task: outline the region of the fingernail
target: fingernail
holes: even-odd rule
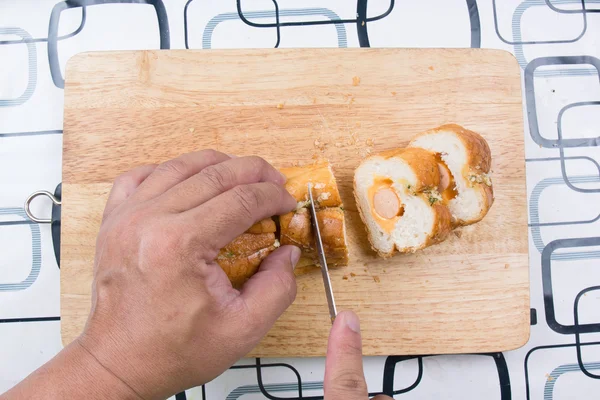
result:
[[[349,311],[345,311],[344,314],[344,321],[347,327],[349,328],[353,331],[357,333],[360,333],[360,324],[358,316],[353,312]]]
[[[237,158],[239,157],[233,154],[225,153],[231,158]]]
[[[299,260],[301,255],[301,251],[298,247],[294,246],[292,246],[292,251],[291,249],[290,257],[293,269],[295,269],[296,266]]]

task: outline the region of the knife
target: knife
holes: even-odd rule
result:
[[[333,323],[336,317],[337,313],[335,302],[332,290],[330,278],[326,259],[323,247],[322,240],[317,218],[312,189],[312,184],[308,183],[308,192],[310,204],[310,209],[311,219],[319,261],[320,265],[328,304],[331,321]]]

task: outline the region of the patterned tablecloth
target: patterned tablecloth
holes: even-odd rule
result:
[[[67,59],[78,52],[94,50],[176,48],[307,47],[478,47],[505,49],[513,53],[522,67],[527,165],[531,291],[531,339],[524,348],[506,353],[446,356],[364,358],[369,391],[394,393],[398,399],[600,399],[600,0],[301,0],[69,0],[0,0],[0,394],[61,350],[59,306],[59,268],[55,259],[50,225],[29,222],[22,206],[29,193],[42,189],[53,191],[61,180],[61,162],[64,70]],[[254,360],[248,358],[203,388],[192,389],[176,398],[239,399],[317,398],[322,395],[323,359]],[[39,216],[51,216],[51,202],[36,201],[32,210]]]

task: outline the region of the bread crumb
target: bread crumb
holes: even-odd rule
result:
[[[263,126],[264,129],[267,129],[268,128],[268,124],[265,123]]]
[[[209,106],[209,110],[210,108],[211,110],[215,108],[216,107],[212,104],[210,104]]]
[[[369,138],[366,141],[366,145],[371,147],[375,144],[374,143],[373,139]]]
[[[329,199],[331,195],[331,193],[327,192],[322,192],[317,198],[317,202],[320,202],[318,203],[325,201]]]
[[[360,77],[356,76],[355,75],[352,79],[352,85],[354,86],[358,86],[360,83]]]
[[[296,210],[299,210],[306,207],[310,204],[310,201],[308,200],[303,201],[297,202]]]
[[[510,268],[509,267],[509,264],[505,264],[504,267],[506,269]]]
[[[317,98],[316,97],[312,99],[312,103],[315,104],[317,104]]]
[[[434,67],[433,66],[429,66],[428,70],[429,69],[431,71],[435,70],[434,69]]]
[[[195,128],[191,127],[190,129],[189,127],[189,132],[192,133],[195,131]]]
[[[361,26],[365,26],[365,22],[364,20],[361,22]]]
[[[397,92],[393,91],[391,92],[392,96],[396,96]]]
[[[386,269],[383,269],[383,272],[386,273],[387,273]]]
[[[377,283],[380,283],[380,279],[379,276],[373,276],[373,280]]]
[[[349,279],[347,275],[344,275],[343,278],[343,280],[348,280]]]
[[[356,274],[352,272],[350,274],[351,277],[356,277]]]
[[[458,238],[461,238],[462,236],[462,231],[460,230],[457,230],[453,231],[454,235]]]
[[[327,142],[324,142],[318,139],[315,139],[314,143],[314,147],[321,151],[322,153],[325,149],[327,144]]]
[[[337,142],[334,144],[336,145],[334,146],[339,148],[343,146],[342,143],[338,142]]]
[[[282,109],[284,108],[284,104],[282,103],[278,103],[276,107],[278,109]]]
[[[361,122],[359,121],[360,122],[356,122],[356,127],[359,127],[360,129],[361,125]]]
[[[316,183],[314,186],[315,189],[323,189],[326,185],[323,183]]]

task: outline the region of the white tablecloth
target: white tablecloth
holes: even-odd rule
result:
[[[28,223],[22,207],[27,195],[41,188],[52,192],[61,181],[61,164],[64,67],[69,57],[82,51],[99,50],[165,48],[308,47],[477,47],[506,49],[515,55],[523,71],[528,196],[532,323],[530,342],[521,349],[501,354],[444,356],[364,358],[370,392],[395,390],[397,399],[600,399],[600,48],[600,0],[369,0],[296,1],[292,0],[91,0],[68,1],[0,0],[0,394],[60,351],[59,269],[53,251],[50,225]],[[238,363],[249,367],[230,370],[203,388],[192,389],[176,397],[215,399],[302,398],[322,395],[323,359],[264,360],[260,369],[252,358]],[[50,217],[51,203],[39,200],[32,209],[37,215]]]

